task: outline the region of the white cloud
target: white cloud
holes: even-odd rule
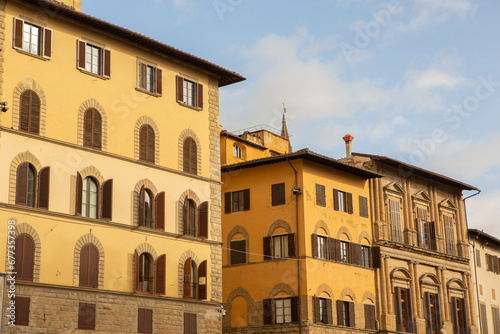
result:
[[[417,74],[413,78],[414,84],[417,88],[421,88],[425,89],[430,88],[437,88],[441,87],[448,88],[454,88],[455,86],[463,84],[466,80],[461,76],[454,76],[450,74],[440,70],[434,69],[429,69]]]
[[[467,200],[466,202],[468,221],[469,228],[479,229],[488,234],[500,239],[500,226],[498,216],[498,208],[500,201],[500,189],[496,188],[487,192],[483,192],[478,195]]]

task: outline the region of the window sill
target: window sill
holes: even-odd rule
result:
[[[183,106],[184,107],[198,111],[202,111],[203,109],[198,107],[192,106],[188,104],[178,101],[177,101],[179,105]]]
[[[97,74],[87,71],[83,69],[78,68],[79,71],[83,73],[100,79],[105,80],[109,80],[110,78],[111,77],[106,77],[102,75]]]
[[[134,88],[138,91],[151,96],[156,97],[162,97],[162,94],[160,94],[148,91],[148,90],[138,87]]]
[[[51,58],[47,58],[37,54],[33,54],[33,53],[20,49],[16,48],[14,48],[16,51],[22,54],[27,55],[40,60],[46,61],[51,60]]]

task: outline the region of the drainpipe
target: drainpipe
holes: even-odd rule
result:
[[[300,243],[299,234],[299,218],[298,207],[299,201],[298,196],[302,194],[302,190],[298,186],[298,174],[296,170],[291,163],[287,157],[287,161],[293,170],[295,174],[295,185],[293,191],[294,196],[295,194],[296,204],[296,220],[297,246],[296,244],[297,250],[297,277],[298,281],[297,286],[298,304],[299,334],[303,333],[302,332],[301,303],[301,293],[300,270],[300,256],[299,247]]]
[[[480,333],[482,333],[482,325],[480,307],[479,294],[478,287],[477,272],[477,268],[475,250],[475,241],[471,244],[468,230],[468,226],[467,209],[465,204],[465,200],[466,200],[477,195],[481,192],[481,190],[477,190],[478,192],[467,197],[463,199],[464,203],[464,207],[465,219],[467,231],[467,236],[469,245],[472,245],[473,249],[474,267],[474,271],[476,287],[477,310],[478,312],[479,324]]]

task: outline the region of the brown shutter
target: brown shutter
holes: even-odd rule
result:
[[[139,255],[136,249],[134,252],[133,263],[134,271],[133,276],[134,274],[134,291],[136,291],[136,293],[139,289]]]
[[[231,194],[230,192],[226,192],[224,195],[224,201],[225,213],[227,214],[231,213]]]
[[[77,173],[76,182],[76,194],[75,198],[76,198],[75,210],[75,214],[81,216],[82,212],[82,193],[83,183],[81,175],[78,171]]]
[[[454,330],[454,333],[460,333],[459,324],[458,314],[457,309],[457,298],[455,297],[451,297],[451,309],[453,326]]]
[[[80,252],[79,282],[79,286],[83,287],[87,287],[90,285],[89,280],[89,268],[90,258],[89,260],[90,252],[90,244],[86,244],[88,245],[83,246]]]
[[[93,112],[93,124],[92,143],[92,147],[96,149],[101,149],[102,129],[102,119],[100,114],[97,110],[93,109],[92,114]]]
[[[339,191],[337,189],[333,189],[334,205],[334,210],[339,211]]]
[[[165,294],[166,272],[166,256],[167,255],[163,254],[156,259],[155,264],[155,293],[160,294]]]
[[[293,234],[288,234],[288,256],[289,258],[293,258],[296,257],[295,240],[295,234],[291,233]]]
[[[326,308],[327,324],[333,324],[333,304],[331,299],[326,299]]]
[[[18,166],[17,170],[16,179],[16,198],[15,203],[19,205],[27,205],[27,195],[28,179],[29,163],[25,162]]]
[[[13,323],[17,326],[29,326],[30,301],[30,298],[22,297],[15,297],[15,312],[16,316],[15,323]]]
[[[162,70],[158,68],[156,68],[156,93],[160,95],[162,95]]]
[[[147,310],[139,308],[138,311],[138,331],[139,333],[143,333],[145,330],[145,311]]]
[[[147,134],[148,132],[147,125],[143,125],[140,130],[139,147],[139,160],[143,161],[147,161]]]
[[[231,260],[230,264],[233,264],[246,263],[246,240],[235,240],[237,241],[232,241],[230,242],[231,252]]]
[[[197,96],[196,94],[197,99],[197,103],[196,107],[202,109],[203,109],[203,85],[199,83],[197,83]]]
[[[441,310],[439,294],[435,294],[435,303],[436,315],[437,329],[437,333],[441,333],[442,323],[441,314]]]
[[[355,306],[354,302],[348,302],[349,312],[349,327],[356,327],[355,324]]]
[[[199,237],[204,238],[208,238],[208,201],[201,203],[198,209],[199,230]]]
[[[43,30],[44,36],[43,49],[44,47],[43,56],[44,58],[51,59],[52,57],[52,30],[47,28],[44,28]]]
[[[87,329],[87,304],[85,303],[79,303],[78,322],[78,329]]]
[[[153,322],[153,310],[151,309],[145,309],[144,312],[144,332],[147,333],[152,333],[153,329],[152,330]]]
[[[111,52],[110,50],[104,49],[103,52],[103,76],[107,78],[110,78],[111,66]]]
[[[375,309],[375,305],[369,304],[364,304],[365,320],[365,328],[367,329],[371,329],[375,330],[376,328]]]
[[[431,314],[430,297],[429,292],[425,292],[424,295],[424,308],[425,312],[426,328],[426,333],[428,334],[432,334],[432,321]]]
[[[493,256],[491,257],[492,259],[493,269],[491,270],[497,274],[499,273],[498,257],[497,256]]]
[[[353,205],[352,194],[347,192],[346,192],[346,199],[347,211],[349,214],[353,214]]]
[[[191,282],[194,278],[191,277],[191,272],[192,262],[191,258],[188,258],[185,262],[184,267],[183,296],[185,298],[189,298],[191,294]]]
[[[33,281],[34,273],[34,257],[35,249],[34,240],[28,235],[24,233],[24,240],[23,259],[22,264],[23,262],[23,279],[29,281]]]
[[[336,244],[335,239],[331,238],[328,238],[328,259],[331,260],[336,260]]]
[[[362,246],[359,244],[352,243],[350,244],[351,254],[351,263],[354,264],[362,266],[362,259],[361,255],[362,251]]]
[[[161,192],[156,196],[155,205],[155,228],[158,230],[164,231],[165,229],[165,192]]]
[[[184,141],[183,154],[183,171],[189,173],[196,175],[197,173],[197,147],[195,141],[190,137],[189,137]]]
[[[394,288],[395,292],[395,299],[396,319],[396,331],[397,331],[401,332],[403,328],[403,317],[402,313],[401,296],[401,289],[400,287],[396,287]]]
[[[197,315],[195,314],[191,314],[190,317],[190,334],[197,334]]]
[[[198,270],[198,299],[203,300],[207,299],[207,261],[205,260],[199,265]]]
[[[408,320],[409,326],[408,326],[410,334],[411,333],[413,333],[415,331],[414,326],[414,318],[413,313],[411,289],[406,289],[407,299],[408,303],[407,308],[408,306]]]
[[[315,258],[319,257],[318,250],[318,235],[314,234],[312,234],[312,240],[311,238],[312,248],[312,256]]]
[[[48,210],[49,200],[50,173],[50,166],[41,169],[39,173],[38,180],[38,208]]]
[[[146,89],[147,89],[147,65],[142,63],[139,63],[138,73],[139,75],[139,84],[138,82],[139,88]]]
[[[98,286],[99,266],[99,253],[97,249],[94,245],[89,245],[89,286],[95,288],[99,287]]]
[[[87,109],[84,116],[84,130],[83,145],[87,147],[92,147],[93,131],[93,109]]]
[[[381,268],[381,256],[380,247],[372,247],[371,249],[372,261],[371,261],[373,268]]]
[[[96,309],[96,304],[87,304],[87,329],[95,330]]]
[[[30,122],[31,102],[32,91],[28,90],[23,92],[20,98],[20,104],[21,106],[19,122],[19,130],[29,132],[30,128]]]
[[[321,323],[320,312],[320,298],[318,297],[313,297],[314,316],[314,322],[317,323]]]
[[[142,185],[139,193],[138,204],[138,217],[139,221],[138,222],[138,226],[144,226],[145,224],[145,189]]]
[[[13,47],[18,49],[22,49],[23,47],[23,29],[24,21],[20,19],[16,18],[14,18],[14,32],[13,37],[14,35],[13,43]]]
[[[464,327],[462,333],[467,334],[469,334],[469,324],[467,310],[466,304],[466,300],[465,298],[461,298],[460,303],[461,301],[461,307],[463,311],[463,319]]]
[[[189,207],[189,199],[186,197],[184,201],[183,208],[183,224],[184,234],[188,234],[189,212],[188,213]]]
[[[155,133],[152,127],[148,125],[147,128],[147,162],[154,163],[155,163]]]
[[[326,206],[325,192],[325,188],[323,185],[317,184],[316,185],[316,204],[322,206]]]
[[[272,187],[272,206],[276,206],[285,204],[286,203],[285,194],[285,183],[281,183],[279,184],[273,184]]]
[[[40,100],[38,96],[35,92],[31,91],[30,92],[31,96],[30,117],[30,127],[29,132],[35,134],[39,134],[40,114]]]
[[[299,297],[297,296],[293,297],[292,297],[290,301],[291,301],[291,321],[292,323],[296,323],[299,322],[299,306],[298,308],[299,301]]]
[[[183,103],[184,94],[183,91],[183,86],[184,80],[182,77],[178,76],[176,76],[176,90],[177,102],[179,102]]]
[[[343,304],[344,304],[343,300],[338,300],[336,301],[337,307],[337,323],[339,326],[343,326],[344,325],[343,318]]]
[[[429,228],[430,244],[432,250],[437,250],[436,240],[435,227],[435,221],[434,223],[433,221],[428,223]]]
[[[101,217],[102,219],[111,220],[112,218],[112,208],[113,186],[113,179],[110,179],[105,181],[102,185],[102,190],[101,188],[102,193],[101,198],[102,198],[101,202],[102,204]]]
[[[263,238],[263,246],[264,260],[270,260],[271,258],[271,237],[269,236]]]
[[[245,189],[244,191],[243,189],[244,205],[244,210],[250,210],[250,189]]]
[[[86,64],[86,42],[79,40],[77,40],[77,67],[78,69],[85,70]]]
[[[186,313],[184,313],[184,334],[190,334],[190,314]]]
[[[269,325],[273,324],[273,313],[272,300],[270,299],[266,299],[264,300],[263,301],[263,305],[264,325]]]
[[[335,261],[341,261],[342,254],[341,253],[341,241],[337,239],[334,239],[335,251]]]

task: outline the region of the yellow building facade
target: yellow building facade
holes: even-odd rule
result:
[[[1,101],[6,102],[8,110],[0,113],[0,173],[1,177],[0,216],[4,230],[0,235],[0,268],[7,273],[6,278],[15,277],[15,298],[6,298],[4,328],[5,333],[75,333],[81,330],[91,330],[97,333],[217,333],[221,331],[222,261],[220,207],[220,145],[218,88],[244,80],[242,76],[214,64],[128,30],[81,13],[81,2],[68,0],[63,3],[48,1],[0,1],[1,30],[0,82]],[[14,316],[9,310],[12,301],[16,302]]]
[[[224,245],[223,254],[223,299],[227,313],[223,320],[223,331],[227,333],[328,333],[375,332],[376,325],[375,312],[376,291],[373,268],[378,265],[378,250],[373,245],[371,222],[368,210],[369,190],[369,179],[379,177],[378,174],[347,165],[305,149],[295,152],[236,163],[222,166],[223,222],[222,232]],[[224,140],[225,133],[221,133],[221,146]],[[240,146],[245,142],[236,140]]]

